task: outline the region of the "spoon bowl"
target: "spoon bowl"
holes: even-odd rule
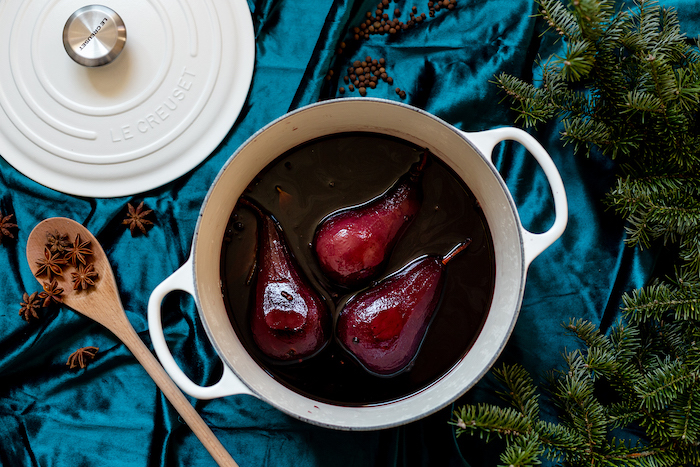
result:
[[[89,231],[82,225],[68,218],[51,218],[43,221],[36,226],[30,234],[27,243],[27,258],[31,271],[42,285],[55,279],[59,287],[63,289],[61,296],[63,304],[101,324],[119,337],[119,333],[124,332],[125,323],[131,326],[126,319],[119,295],[118,288],[109,261],[99,243]],[[63,234],[68,242],[72,242],[78,234],[83,242],[89,241],[89,247],[92,251],[92,255],[86,255],[86,261],[92,264],[97,275],[94,286],[84,290],[75,290],[70,276],[76,269],[70,263],[64,266],[62,275],[58,276],[36,275],[40,267],[37,261],[42,258],[47,247],[47,235]]]
[[[63,291],[60,296],[63,304],[83,315],[103,325],[127,346],[208,451],[220,466],[238,466],[211,430],[192,406],[142,341],[130,323],[123,308],[115,278],[107,256],[99,243],[89,230],[79,223],[67,218],[50,218],[41,222],[32,230],[27,241],[27,261],[32,272],[40,283],[44,286],[54,280]],[[91,254],[85,254],[85,262],[92,265],[97,276],[93,278],[94,284],[84,289],[74,287],[73,274],[78,269],[69,262],[63,266],[61,275],[45,272],[41,273],[41,261],[44,257],[48,235],[63,239],[71,245],[79,235],[81,243],[87,242]]]

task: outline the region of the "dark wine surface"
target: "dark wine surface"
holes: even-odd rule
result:
[[[383,277],[402,268],[406,264],[423,255],[443,255],[468,237],[472,240],[467,250],[454,258],[447,266],[444,292],[417,357],[409,370],[390,378],[380,377],[367,373],[333,338],[320,353],[302,362],[282,363],[271,361],[256,348],[250,329],[250,310],[255,282],[253,271],[258,223],[254,213],[239,204],[230,217],[222,251],[221,264],[222,294],[233,326],[244,345],[256,361],[279,382],[313,399],[340,405],[362,405],[383,403],[405,397],[434,383],[457,363],[469,349],[480,332],[493,296],[495,273],[493,245],[488,226],[477,201],[466,185],[437,157],[431,155],[422,180],[424,199],[418,215],[396,244]],[[424,150],[403,140],[372,133],[342,133],[312,141],[288,151],[263,170],[249,186],[245,195],[270,212],[282,227],[289,248],[302,272],[328,304],[335,321],[341,303],[358,290],[341,289],[325,279],[316,262],[311,245],[316,228],[324,217],[336,210],[363,203],[382,194],[420,158]]]

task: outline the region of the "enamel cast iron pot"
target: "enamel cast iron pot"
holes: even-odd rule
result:
[[[257,397],[288,414],[314,424],[343,430],[368,430],[385,428],[411,422],[445,407],[467,391],[486,373],[500,354],[514,327],[521,304],[527,269],[533,259],[555,241],[564,231],[568,216],[565,192],[560,175],[547,152],[528,134],[516,128],[502,128],[474,133],[465,133],[428,113],[410,106],[385,100],[361,98],[345,98],[310,105],[287,114],[263,128],[240,147],[221,170],[206,197],[200,212],[188,261],[154,290],[149,301],[149,329],[155,350],[165,369],[184,392],[201,400],[237,394],[247,394]],[[323,136],[352,131],[365,131],[393,136],[426,148],[449,165],[471,190],[479,202],[490,227],[495,254],[496,274],[493,300],[481,332],[469,352],[446,374],[428,387],[400,400],[367,406],[342,406],[323,403],[295,392],[274,379],[249,355],[233,329],[222,296],[220,277],[220,260],[224,235],[229,218],[240,195],[259,172],[280,155],[301,144]],[[187,292],[194,297],[200,318],[211,342],[224,363],[224,372],[219,382],[209,387],[197,386],[183,373],[171,355],[164,338],[161,320],[161,305],[165,295],[176,290]],[[523,228],[513,199],[491,160],[491,154],[495,145],[504,140],[513,140],[522,144],[539,163],[549,182],[554,199],[555,221],[548,231],[536,235]]]

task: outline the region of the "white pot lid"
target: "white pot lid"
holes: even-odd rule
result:
[[[43,185],[65,193],[93,197],[115,197],[139,193],[167,183],[186,173],[211,154],[231,129],[245,101],[253,74],[255,47],[252,21],[246,0],[105,0],[98,6],[79,0],[3,0],[0,6],[0,80],[0,155],[20,172]],[[115,19],[123,21],[122,31],[115,32],[111,22]],[[69,19],[74,22],[70,34],[63,35]],[[86,32],[84,41],[76,40],[82,26]],[[82,8],[95,6],[93,11],[87,15]],[[114,50],[98,51],[105,46]]]

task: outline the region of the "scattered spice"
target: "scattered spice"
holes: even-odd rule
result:
[[[337,55],[342,55],[347,47],[358,48],[357,42],[370,39],[371,35],[394,35],[412,28],[426,21],[428,16],[433,17],[441,10],[450,11],[454,10],[457,4],[456,0],[427,1],[428,15],[424,12],[418,14],[418,6],[412,5],[408,17],[405,21],[401,19],[401,9],[396,7],[393,10],[393,18],[390,18],[390,0],[381,0],[374,11],[367,11],[358,25],[349,28],[347,38],[341,41],[337,50]],[[350,84],[347,89],[352,92],[357,88],[362,96],[366,95],[368,88],[375,89],[378,84],[376,80],[371,80],[372,76],[379,77],[390,85],[393,85],[393,78],[388,75],[385,68],[379,73],[372,69],[373,63],[368,65],[361,61],[355,60],[352,67],[353,71],[348,70],[348,75],[344,76],[343,80],[345,84]],[[332,81],[334,74],[334,70],[330,68],[325,77],[325,81]],[[406,91],[396,92],[402,100],[406,98]],[[345,86],[338,89],[339,94],[343,95],[347,92]],[[362,76],[366,82],[362,83]],[[366,63],[372,60],[365,60]]]
[[[355,60],[347,70],[348,75],[344,76],[343,80],[348,83],[353,83],[348,87],[351,93],[357,88],[362,97],[366,95],[369,89],[375,89],[380,80],[389,84],[393,84],[393,78],[388,75],[387,70],[387,63],[386,58],[374,59],[370,56],[366,56],[363,60]],[[341,94],[345,94],[345,87],[339,89]]]
[[[46,245],[51,253],[56,253],[61,255],[65,252],[66,248],[70,246],[70,242],[67,234],[63,234],[57,231],[52,232],[54,233],[47,232],[46,237]]]
[[[17,229],[17,225],[11,222],[15,214],[4,215],[0,210],[0,244],[4,238],[7,237],[14,239],[15,238],[12,231]]]
[[[143,200],[135,209],[132,204],[128,202],[128,212],[126,217],[122,222],[122,224],[127,225],[131,232],[132,237],[136,235],[137,230],[144,234],[147,234],[147,227],[153,225],[153,222],[145,218],[154,211],[145,208]]]
[[[86,290],[91,286],[95,286],[95,282],[98,277],[98,274],[94,267],[93,263],[85,265],[83,264],[79,264],[76,271],[71,273],[73,284],[73,290]]]
[[[69,356],[66,365],[71,369],[79,368],[82,369],[86,368],[89,363],[94,359],[96,355],[100,348],[93,346],[89,346],[87,347],[79,348]]]
[[[78,233],[72,245],[67,248],[65,252],[65,259],[76,268],[79,264],[86,265],[86,256],[91,256],[93,253],[92,249],[88,248],[91,243],[90,239],[86,241],[81,241],[80,234]]]
[[[56,279],[54,279],[50,282],[45,282],[43,285],[43,291],[39,293],[39,297],[43,300],[42,306],[47,307],[53,303],[62,303],[63,301],[62,295],[64,291],[64,289],[58,286]]]
[[[52,253],[47,245],[44,249],[44,258],[36,261],[37,269],[34,276],[39,277],[46,274],[50,280],[52,276],[60,277],[63,273],[63,266],[67,264],[66,259],[58,252]]]
[[[20,306],[19,314],[24,319],[29,322],[31,318],[38,319],[39,317],[37,312],[41,307],[41,300],[38,295],[38,292],[35,292],[30,295],[25,292],[23,295],[23,301]]]

